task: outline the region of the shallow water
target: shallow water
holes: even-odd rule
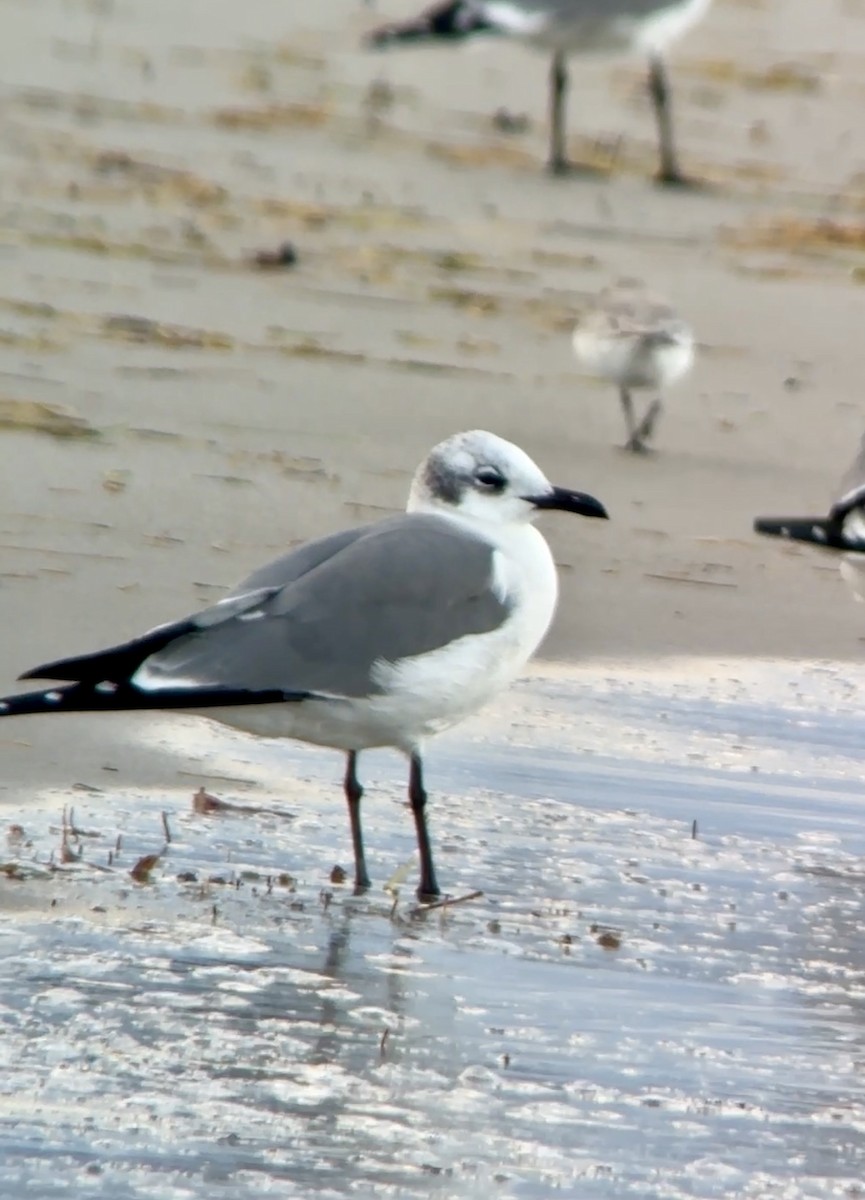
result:
[[[396,758],[367,755],[367,836],[376,888],[361,899],[327,879],[348,842],[333,755],[249,741],[229,731],[189,722],[188,734],[216,767],[255,772],[275,811],[195,815],[187,793],[102,795],[71,789],[83,858],[42,875],[57,844],[58,794],[27,810],[26,844],[13,855],[30,878],[2,883],[3,906],[15,905],[16,922],[0,931],[3,1039],[0,1193],[5,1197],[171,1197],[332,1196],[817,1197],[857,1195],[865,1166],[865,955],[861,935],[865,850],[854,722],[843,711],[849,681],[838,671],[819,673],[807,722],[804,699],[776,702],[807,669],[761,667],[768,702],[734,700],[718,673],[714,698],[699,698],[697,680],[665,669],[637,680],[605,670],[524,683],[497,719],[441,740],[429,755],[433,829],[441,876],[455,897],[482,887],[484,896],[439,912],[417,913],[410,894],[415,869],[400,870],[412,843]],[[579,743],[583,709],[603,717],[615,713],[622,739],[600,754]],[[160,849],[162,808],[174,837],[148,884],[133,884],[127,871],[141,854]],[[523,716],[534,729],[501,741],[508,714]],[[690,758],[653,736],[671,721]],[[380,886],[396,874],[396,900]],[[124,843],[109,867],[118,829]]]
[[[7,682],[33,663],[107,643],[210,602],[245,571],[295,542],[400,506],[414,461],[457,427],[491,427],[525,444],[558,482],[598,492],[615,519],[603,530],[548,524],[562,575],[562,606],[546,652],[570,660],[617,654],[619,665],[542,671],[429,752],[432,828],[441,880],[453,896],[484,895],[443,911],[414,913],[412,839],[401,763],[390,755],[363,756],[372,893],[359,899],[329,877],[349,844],[336,755],[252,741],[179,718],[3,722],[0,802],[9,838],[0,884],[0,1198],[242,1200],[254,1196],[748,1197],[784,1200],[860,1194],[863,1169],[862,779],[857,670],[818,663],[634,662],[655,653],[855,656],[862,625],[831,560],[750,538],[754,515],[821,508],[861,432],[861,3],[719,3],[673,63],[683,157],[716,188],[700,197],[656,193],[641,63],[583,66],[574,75],[574,152],[607,159],[612,178],[571,188],[542,177],[546,63],[514,48],[469,57],[365,55],[360,35],[410,2],[286,4],[117,0],[2,0],[0,399],[5,493],[0,520],[0,660]],[[621,456],[615,400],[576,374],[567,339],[588,294],[623,272],[670,291],[699,332],[699,368],[670,404],[656,459]],[[260,270],[253,256],[291,240],[300,258],[291,272]],[[201,782],[238,809],[201,817],[189,802]],[[495,134],[490,116],[503,104],[530,124],[518,139]],[[61,862],[60,812],[71,804],[77,829]],[[148,884],[128,874],[141,856],[162,851]]]

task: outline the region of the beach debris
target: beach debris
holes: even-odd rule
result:
[[[601,930],[598,925],[593,924],[590,932],[599,934],[596,938],[597,944],[603,948],[609,950],[614,950],[620,948],[621,944],[621,935],[610,929]]]
[[[245,815],[270,815],[285,820],[294,820],[295,814],[279,808],[256,805],[242,805],[223,800],[209,793],[201,786],[194,794],[192,798],[192,807],[194,812],[203,815],[211,815],[217,813],[235,813]]]
[[[511,135],[523,134],[529,131],[531,127],[530,117],[525,113],[513,113],[505,107],[499,107],[492,116],[492,126],[498,132]]]
[[[150,882],[150,874],[159,862],[161,857],[161,853],[151,853],[141,857],[130,870],[129,874],[137,883],[146,883]]]
[[[261,269],[282,269],[295,266],[298,261],[298,253],[293,243],[286,241],[281,244],[274,250],[258,250],[252,257],[252,264]]]
[[[476,890],[458,897],[449,897],[440,899],[427,903],[418,904],[412,911],[412,916],[420,915],[430,911],[449,908],[483,897],[484,893],[480,890]]]

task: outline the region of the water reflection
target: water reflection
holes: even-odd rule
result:
[[[863,1057],[862,834],[857,834],[858,792],[836,774],[753,776],[694,763],[652,762],[552,750],[453,744],[440,766],[434,818],[454,892],[487,889],[477,902],[420,917],[378,892],[357,899],[336,886],[323,895],[300,855],[330,859],[329,787],[304,783],[304,809],[290,826],[255,814],[183,825],[160,883],[130,890],[127,876],[87,869],[48,882],[57,908],[18,901],[16,921],[0,931],[3,1099],[0,1111],[0,1195],[68,1195],[120,1198],[385,1195],[670,1197],[846,1195],[865,1171],[865,1100],[859,1078]],[[377,850],[388,857],[403,844],[403,812],[376,811]],[[267,862],[297,870],[297,892],[264,885]],[[227,877],[228,885],[180,884],[176,874]],[[689,738],[706,737],[704,709],[693,705]],[[130,840],[153,818],[141,808],[129,813]],[[785,721],[771,709],[763,726],[774,740]],[[825,754],[827,717],[818,719],[814,744]],[[490,790],[466,792],[466,781],[480,778]],[[712,738],[724,714],[712,712]]]

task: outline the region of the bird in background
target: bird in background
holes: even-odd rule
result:
[[[762,535],[802,542],[841,553],[840,572],[856,598],[865,602],[865,435],[863,435],[856,457],[842,478],[837,491],[837,497],[824,517],[763,517],[755,519],[754,530]]]
[[[440,43],[499,37],[516,39],[551,56],[549,79],[549,142],[548,169],[557,176],[588,170],[572,163],[567,156],[566,106],[569,84],[568,61],[572,56],[638,54],[648,57],[648,90],[657,126],[659,161],[657,180],[666,185],[684,185],[690,182],[680,169],[673,129],[671,90],[663,55],[669,45],[704,17],[712,0],[444,0],[429,7],[413,18],[381,25],[367,36],[368,45],[379,49],[397,44]]]
[[[357,776],[358,753],[373,747],[394,747],[409,758],[408,794],[415,824],[420,863],[420,898],[439,895],[427,823],[422,757],[425,740],[477,711],[517,675],[546,634],[558,600],[557,572],[548,544],[531,522],[543,511],[559,510],[597,519],[607,515],[599,501],[584,493],[553,486],[524,450],[487,431],[455,434],[432,449],[413,477],[406,513],[311,541],[257,570],[216,605],[102,651],[39,665],[19,678],[67,681],[63,685],[0,698],[0,716],[143,710],[186,710],[261,736],[286,737],[341,750],[347,755],[343,789],[348,804],[358,892],[370,887],[359,811],[363,790]]]
[[[666,300],[647,289],[639,279],[623,278],[602,290],[580,318],[573,333],[572,346],[577,359],[588,372],[617,386],[626,427],[625,450],[634,453],[646,453],[664,405],[660,393],[685,375],[693,367],[695,344],[693,331]],[[641,418],[637,420],[632,392],[650,389],[659,393],[651,400]]]

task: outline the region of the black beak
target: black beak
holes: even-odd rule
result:
[[[551,491],[538,496],[523,497],[539,509],[564,511],[587,517],[608,519],[608,515],[603,505],[591,495],[563,488],[554,487]]]

